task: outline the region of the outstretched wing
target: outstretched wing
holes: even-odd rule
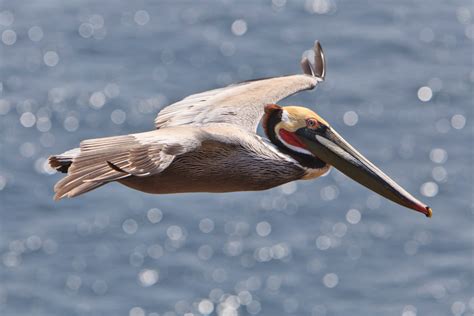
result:
[[[312,89],[325,78],[325,63],[323,51],[317,40],[314,46],[315,59],[312,65],[306,57],[302,59],[301,64],[304,74],[284,76],[243,82],[225,87],[192,95],[161,110],[155,120],[156,129],[167,127],[187,125],[200,126],[211,123],[228,123],[238,125],[249,131],[255,132],[258,124],[264,112],[264,105],[274,103],[300,91]]]

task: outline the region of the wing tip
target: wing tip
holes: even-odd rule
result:
[[[324,53],[320,43],[317,39],[314,44],[315,59],[314,62],[314,68],[316,76],[324,80],[325,79],[326,69],[326,65]]]
[[[314,60],[312,64],[307,57],[303,57],[301,61],[301,66],[305,74],[318,78],[321,81],[325,79],[326,71],[326,65],[324,53],[320,41],[316,40],[313,47],[314,55]]]

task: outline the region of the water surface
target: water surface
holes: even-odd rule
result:
[[[25,1],[3,0],[0,4],[0,145],[0,315],[197,315],[209,313],[221,315],[474,315],[473,237],[473,89],[472,42],[474,35],[472,1],[362,1],[208,1],[204,2],[116,1]],[[154,117],[161,108],[192,93],[248,79],[300,72],[299,60],[315,39],[320,39],[327,57],[327,80],[314,91],[302,93],[281,103],[304,105],[316,111],[357,148],[394,179],[434,208],[432,220],[382,199],[336,171],[316,181],[298,181],[264,192],[211,194],[147,195],[112,183],[76,199],[53,202],[52,185],[61,178],[44,167],[47,156],[75,147],[84,139],[152,130]]]

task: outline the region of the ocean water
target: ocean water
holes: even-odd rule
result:
[[[53,0],[33,1],[1,0],[0,9],[0,315],[124,315],[134,316],[221,315],[474,315],[473,214],[473,64],[474,14],[472,1],[344,1],[324,0],[292,1],[63,1]],[[319,39],[327,57],[327,79],[314,91],[304,92],[280,103],[306,105],[319,113],[354,146],[408,190],[434,208],[431,219],[382,199],[335,170],[315,181],[300,181],[262,192],[210,194],[149,195],[112,183],[78,198],[53,202],[53,185],[61,178],[44,165],[48,156],[77,146],[81,140],[151,130],[156,113],[164,106],[190,94],[248,79],[300,72],[299,59]]]

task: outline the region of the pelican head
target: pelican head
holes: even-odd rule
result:
[[[314,112],[307,108],[296,106],[281,107],[275,104],[265,106],[265,115],[263,123],[265,131],[269,139],[281,150],[295,159],[305,167],[312,168],[323,168],[328,166],[333,166],[344,174],[382,196],[396,203],[424,214],[430,218],[432,214],[431,208],[419,201],[391,179],[343,139],[327,122]]]

